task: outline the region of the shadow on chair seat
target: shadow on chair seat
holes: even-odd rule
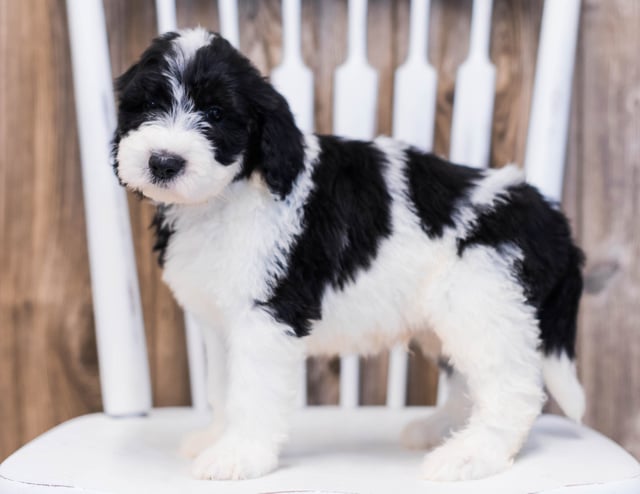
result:
[[[423,452],[404,450],[397,441],[403,426],[413,419],[431,412],[428,408],[408,408],[397,410],[379,407],[344,410],[331,407],[312,407],[300,410],[293,419],[293,436],[283,452],[280,469],[264,478],[238,482],[193,481],[189,473],[189,462],[176,454],[181,437],[191,429],[204,426],[209,418],[188,408],[154,409],[148,417],[116,419],[100,414],[79,417],[50,430],[15,453],[0,466],[0,493],[76,492],[89,493],[214,493],[235,494],[288,492],[357,493],[377,494],[390,493],[478,493],[505,494],[544,492],[594,493],[599,492],[640,493],[640,465],[620,447],[600,434],[560,417],[545,415],[538,420],[530,437],[514,465],[508,472],[485,480],[446,484],[425,482],[418,477]]]

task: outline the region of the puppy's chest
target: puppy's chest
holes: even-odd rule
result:
[[[182,306],[203,318],[223,318],[252,304],[266,295],[273,262],[269,251],[274,247],[265,215],[259,204],[239,204],[238,207],[214,209],[197,214],[191,212],[173,215],[174,231],[169,240],[163,277]]]

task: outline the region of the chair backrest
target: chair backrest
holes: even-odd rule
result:
[[[151,407],[151,391],[134,254],[125,195],[109,168],[109,150],[115,115],[105,19],[101,0],[67,0],[87,221],[90,263],[104,411],[112,415],[144,414]],[[580,6],[580,0],[547,0],[544,5],[525,161],[527,179],[553,200],[559,200],[562,189],[571,89]],[[450,153],[451,160],[481,167],[488,167],[495,86],[495,69],[488,56],[493,0],[474,0],[469,54],[457,73]],[[409,52],[406,62],[397,70],[394,82],[393,136],[426,150],[431,150],[434,130],[437,75],[427,58],[429,0],[412,0],[409,39]],[[376,73],[366,60],[367,18],[367,0],[349,0],[348,60],[336,71],[334,89],[334,133],[365,139],[374,136],[378,82]],[[283,63],[271,73],[273,82],[289,101],[300,127],[307,132],[313,131],[313,76],[300,57],[300,0],[283,0],[284,52]],[[185,314],[193,406],[199,408],[206,407],[205,365],[202,338],[192,319]],[[406,399],[407,355],[403,347],[391,350],[387,387],[387,404],[391,407],[404,406]],[[341,362],[340,401],[344,407],[358,406],[359,361],[356,355],[344,355]],[[239,45],[239,30],[236,0],[219,0],[220,32],[235,45]],[[156,0],[158,29],[161,33],[177,27],[175,0]],[[355,101],[360,111],[352,112]]]

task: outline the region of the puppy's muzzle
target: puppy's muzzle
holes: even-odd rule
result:
[[[178,175],[185,168],[185,161],[182,157],[166,152],[153,152],[149,159],[149,168],[153,177],[160,181],[167,181]]]

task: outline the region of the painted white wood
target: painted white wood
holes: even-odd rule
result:
[[[440,368],[438,378],[438,384],[436,400],[436,406],[441,407],[447,400],[449,395],[448,374]]]
[[[234,47],[239,48],[240,44],[239,35],[239,28],[238,17],[237,0],[218,0],[218,4],[220,24],[220,32],[224,38],[226,38]]]
[[[407,60],[397,69],[394,80],[393,124],[393,137],[411,144],[425,151],[431,151],[433,146],[437,87],[437,75],[435,69],[428,63],[428,34],[430,7],[430,0],[412,0],[410,14],[409,50]],[[390,353],[389,368],[387,382],[387,406],[397,408],[405,406],[408,365],[408,355],[404,346],[400,345],[393,348]]]
[[[358,139],[369,139],[374,136],[376,129],[376,115],[378,91],[378,76],[376,71],[368,64],[366,52],[367,34],[367,0],[349,0],[348,9],[348,53],[346,62],[336,69],[334,81],[334,111],[333,130],[335,134]]]
[[[410,33],[409,50],[407,60],[397,69],[394,80],[393,121],[393,137],[405,141],[425,151],[431,151],[433,146],[437,85],[437,75],[433,66],[429,64],[427,53],[430,0],[412,0],[410,15]]]
[[[208,381],[206,358],[204,342],[204,337],[201,329],[193,316],[189,313],[185,311],[184,318],[190,385],[191,399],[192,407],[198,410],[204,410],[208,409],[209,405],[207,381]]]
[[[493,111],[495,92],[495,68],[489,57],[490,30],[491,24],[492,0],[474,0],[472,13],[470,46],[468,58],[462,63],[457,73],[454,100],[450,154],[451,161],[481,168],[489,165]]]
[[[354,354],[350,354],[341,356],[340,369],[340,379],[339,383],[340,391],[340,406],[349,409],[358,407],[359,401],[359,393],[360,371],[359,356]]]
[[[387,394],[386,405],[391,408],[401,408],[406,405],[407,391],[407,384],[409,361],[407,350],[402,344],[394,347],[390,350],[387,383]]]
[[[279,92],[285,96],[294,115],[298,126],[306,134],[314,131],[314,84],[312,71],[304,64],[301,51],[301,21],[300,0],[283,0],[282,6],[283,20],[283,56],[282,63],[271,72],[271,81]]]
[[[154,409],[148,418],[115,420],[100,414],[81,417],[61,425],[29,444],[0,465],[0,476],[17,481],[0,480],[0,493],[13,494],[15,486],[26,482],[39,486],[50,484],[42,492],[67,492],[72,488],[104,493],[135,494],[145,493],[164,494],[186,493],[199,494],[254,494],[258,492],[303,492],[385,494],[452,494],[465,493],[517,494],[531,492],[559,492],[576,493],[640,493],[640,465],[624,450],[596,432],[557,416],[545,415],[538,419],[526,444],[511,469],[504,473],[481,481],[450,483],[432,483],[419,480],[419,468],[424,452],[403,449],[398,440],[402,428],[411,420],[428,414],[432,409],[417,407],[395,410],[382,407],[363,407],[356,410],[346,410],[333,407],[309,407],[293,414],[291,440],[284,448],[281,469],[261,479],[231,482],[194,481],[189,474],[189,461],[176,455],[179,442],[187,431],[207,423],[209,417],[189,409]]]
[[[166,32],[173,31],[177,28],[177,21],[175,0],[155,0],[158,31],[161,34]]]
[[[378,76],[375,70],[368,64],[366,51],[367,35],[367,0],[349,0],[348,9],[348,52],[346,62],[336,69],[334,80],[334,101],[333,132],[338,135],[359,139],[372,139],[376,129],[376,118],[378,83]],[[345,355],[341,361],[340,388],[340,404],[344,407],[350,408],[358,405],[359,385],[359,360],[357,355]]]
[[[101,0],[67,0],[67,6],[81,158],[89,256],[102,395],[105,412],[111,415],[126,415],[146,413],[151,407],[151,392],[141,305],[126,195],[124,189],[119,186],[110,164],[110,147],[115,124],[115,108],[103,6]]]
[[[544,5],[530,118],[525,158],[525,170],[528,181],[539,188],[547,197],[557,201],[561,200],[571,100],[572,81],[578,32],[581,0],[564,0],[562,1],[546,1]]]
[[[190,380],[190,386],[192,406],[197,409],[203,410],[208,407],[207,390],[207,371],[204,347],[204,341],[202,333],[194,318],[185,312],[184,315],[184,320],[188,361]],[[175,0],[156,0],[157,24],[159,34],[177,30],[177,22]]]

